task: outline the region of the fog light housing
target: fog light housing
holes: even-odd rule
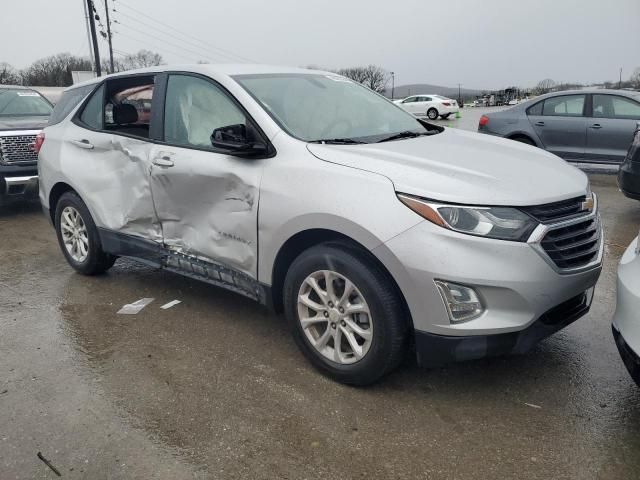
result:
[[[484,313],[485,309],[477,293],[473,288],[453,283],[435,279],[435,283],[446,307],[449,318],[452,323],[458,323],[468,321],[478,317]]]

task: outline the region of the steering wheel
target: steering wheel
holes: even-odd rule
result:
[[[348,132],[353,126],[352,122],[348,119],[344,117],[337,119],[329,125],[323,129],[320,134],[320,138],[325,138],[329,137],[329,133],[335,130],[339,126],[345,126]],[[335,135],[330,137],[332,138],[336,136]]]

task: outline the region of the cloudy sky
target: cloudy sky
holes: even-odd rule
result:
[[[391,1],[357,0],[108,0],[114,11],[114,47],[119,55],[144,48],[159,52],[169,64],[206,60],[212,62],[253,62],[299,66],[314,64],[327,68],[376,64],[396,73],[396,84],[425,83],[452,86],[459,82],[469,88],[498,88],[510,85],[530,86],[545,78],[566,82],[591,82],[617,79],[621,67],[625,79],[640,63],[640,0],[545,0],[529,1],[507,0],[397,0]],[[0,60],[21,68],[42,57],[60,52],[89,55],[82,0],[2,0],[0,20]],[[104,22],[104,0],[95,0],[100,14]],[[100,42],[101,55],[107,55],[106,42]]]

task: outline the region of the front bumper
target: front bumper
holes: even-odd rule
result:
[[[415,331],[415,345],[418,362],[422,367],[437,367],[448,363],[511,354],[522,354],[527,352],[540,341],[572,323],[588,312],[593,296],[593,287],[587,291],[551,309],[533,323],[521,331],[493,335],[453,336],[435,335],[424,332]]]
[[[32,166],[27,167],[13,166],[6,166],[2,165],[0,168],[0,198],[5,200],[14,198],[33,197],[37,196],[39,187],[38,182],[37,168]]]

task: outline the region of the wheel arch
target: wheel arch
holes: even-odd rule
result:
[[[387,277],[393,286],[402,304],[409,331],[413,332],[413,323],[409,307],[404,295],[397,282],[387,266],[369,249],[364,245],[350,236],[334,230],[322,228],[312,228],[295,233],[283,243],[276,254],[271,273],[270,300],[272,306],[276,312],[281,312],[283,308],[283,289],[285,276],[293,261],[304,251],[317,245],[324,244],[335,244],[356,252],[375,264]]]
[[[536,147],[543,148],[538,139],[534,138],[530,133],[521,131],[511,132],[508,136],[504,137],[511,140],[516,140],[519,138],[524,138],[530,140]]]
[[[71,191],[72,192],[79,196],[77,190],[67,183],[63,182],[58,182],[50,190],[48,198],[49,214],[51,218],[52,223],[55,224],[55,212],[57,203],[64,193]]]

